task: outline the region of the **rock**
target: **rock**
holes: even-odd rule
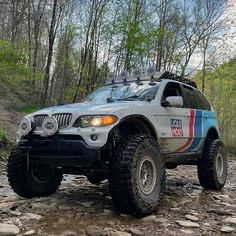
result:
[[[158,218],[154,219],[155,222],[164,224],[168,223],[169,220],[167,218],[161,217],[156,217]]]
[[[62,211],[71,211],[72,209],[72,207],[70,206],[65,205],[61,205],[57,207],[59,208],[58,209]]]
[[[188,215],[185,215],[186,220],[187,219],[195,222],[199,221],[199,218],[195,216],[187,214]]]
[[[197,228],[201,226],[199,224],[194,222],[188,221],[177,220],[176,223],[183,227],[192,228]]]
[[[35,210],[45,210],[49,209],[49,205],[44,203],[40,203],[39,201],[39,203],[35,203],[32,205],[32,209]]]
[[[32,235],[36,235],[38,233],[34,230],[30,230],[26,232],[22,235],[27,236]]]
[[[227,217],[224,221],[231,224],[235,224],[236,226],[236,217]]]
[[[212,197],[214,198],[212,199],[221,200],[226,200],[224,201],[230,200],[230,196],[228,195],[216,195]]]
[[[180,212],[181,212],[181,208],[170,208],[171,211]]]
[[[84,230],[80,229],[81,230],[77,230],[78,234],[78,236],[86,236],[86,234]]]
[[[120,216],[126,218],[134,218],[130,215],[121,213]]]
[[[41,220],[42,218],[42,216],[37,214],[29,213],[25,213],[24,216],[25,217],[29,220]]]
[[[110,220],[105,222],[108,224],[106,225],[112,226],[112,227],[116,225],[116,223],[114,221]]]
[[[184,229],[180,229],[181,232],[185,235],[189,235],[194,234],[194,232],[190,230]]]
[[[18,227],[16,225],[12,224],[6,224],[0,223],[0,235],[2,236],[6,236],[17,235],[20,231]]]
[[[114,211],[109,209],[104,209],[102,214],[105,215],[113,215],[114,213]]]
[[[141,219],[141,220],[145,222],[152,221],[156,219],[156,216],[154,215],[150,215],[148,216]]]
[[[110,196],[106,196],[105,199],[110,200],[112,200],[112,197]]]
[[[125,232],[115,230],[110,232],[110,236],[132,236],[132,234]]]
[[[139,230],[134,228],[130,228],[129,230],[132,235],[135,236],[144,236],[145,234]]]
[[[210,227],[211,226],[210,223],[203,223],[204,226]]]
[[[236,229],[228,226],[224,226],[219,230],[223,233],[230,233],[234,231]]]
[[[210,213],[219,214],[217,215],[226,216],[227,215],[228,216],[233,215],[231,213],[224,210],[218,209],[208,209],[207,212]]]
[[[89,226],[86,228],[86,232],[88,236],[104,236],[106,235],[105,231],[101,228],[97,226]]]
[[[64,231],[62,234],[61,232],[61,236],[78,236],[78,233],[74,231],[66,230],[68,231]]]
[[[79,202],[79,204],[87,208],[91,207],[93,203],[94,202],[90,201],[88,202]]]

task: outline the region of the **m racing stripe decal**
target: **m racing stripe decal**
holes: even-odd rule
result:
[[[202,111],[198,110],[199,111],[196,111],[195,121],[194,128],[194,138],[192,144],[188,147],[187,151],[192,151],[197,148],[201,141],[202,134],[203,128],[203,120]]]
[[[190,145],[191,145],[194,135],[194,128],[195,114],[195,110],[191,109],[190,112],[189,130],[189,133],[187,142],[176,150],[175,152],[182,152]]]

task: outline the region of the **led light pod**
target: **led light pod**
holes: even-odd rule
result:
[[[29,117],[25,117],[21,120],[20,125],[20,133],[24,136],[26,136],[31,132],[32,128],[31,121]]]
[[[51,136],[53,135],[58,131],[59,127],[57,119],[54,117],[51,116],[47,117],[43,120],[42,127],[43,130],[46,135]]]
[[[150,66],[147,70],[147,74],[152,77],[153,77],[156,72],[155,66]]]

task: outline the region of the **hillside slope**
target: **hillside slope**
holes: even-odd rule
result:
[[[7,108],[2,100],[0,100],[0,128],[6,131],[7,135],[7,139],[11,142],[13,142],[16,136],[16,133],[21,119],[24,115],[24,113],[14,111]]]

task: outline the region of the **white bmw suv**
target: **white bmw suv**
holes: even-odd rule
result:
[[[26,116],[21,120],[17,144],[13,149],[8,160],[8,179],[13,190],[22,197],[31,198],[37,196],[45,196],[54,193],[61,183],[63,174],[71,174],[86,175],[90,183],[97,184],[103,180],[108,178],[111,196],[118,211],[138,216],[150,214],[156,210],[164,190],[166,177],[165,168],[174,168],[181,164],[196,165],[198,169],[198,175],[200,183],[205,189],[220,189],[224,186],[227,176],[227,158],[223,143],[220,138],[216,114],[209,102],[192,81],[181,78],[169,72],[155,72],[153,68],[149,68],[146,74],[142,74],[139,70],[135,70],[132,76],[123,71],[117,79],[111,72],[105,86],[96,90],[81,103],[50,107]]]

